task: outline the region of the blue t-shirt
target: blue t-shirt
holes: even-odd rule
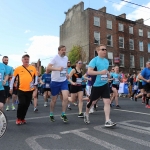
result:
[[[143,77],[144,78],[147,80],[150,80],[150,69],[146,68],[144,68],[141,73],[141,74]],[[142,85],[144,85],[148,83],[144,81],[143,82],[142,80]]]
[[[68,71],[67,71],[68,73],[69,75],[72,69],[71,67],[68,67]],[[70,84],[69,80],[68,83],[69,84]]]
[[[9,75],[7,73],[7,69],[5,64],[1,63],[0,64],[0,90],[4,90],[3,83],[3,82],[5,75]]]
[[[108,60],[105,58],[101,58],[98,56],[94,58],[90,61],[89,66],[89,67],[94,68],[96,67],[97,69],[97,71],[108,70],[109,64]],[[107,84],[108,80],[108,78],[107,74],[105,75],[98,75],[97,74],[96,79],[93,86],[95,87],[102,86],[106,84]]]
[[[86,83],[84,77],[82,75],[82,85],[86,85]]]
[[[3,64],[6,66],[7,70],[7,74],[10,76],[14,75],[13,74],[13,68],[10,66]],[[8,80],[5,85],[5,86],[9,86],[9,81],[10,83],[9,78]]]
[[[114,73],[110,76],[113,78],[114,78],[112,85],[113,84],[119,85],[120,83],[121,75],[116,73]]]
[[[51,74],[44,73],[42,76],[42,80],[45,84],[44,83],[43,88],[50,88],[51,76]]]

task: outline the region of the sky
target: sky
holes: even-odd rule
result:
[[[59,28],[61,24],[63,24],[66,15],[64,13],[74,5],[79,3],[81,0],[0,0],[0,59],[2,59],[2,56],[9,56],[9,65],[15,68],[16,67],[22,64],[21,59],[22,55],[26,53],[30,55],[30,62],[37,62],[38,59],[40,59],[43,66],[47,66],[50,60],[58,51],[57,49],[59,45]],[[127,1],[141,5],[149,8],[139,7],[123,1],[119,0],[83,0],[84,4],[84,9],[90,8],[97,9],[101,8],[106,5],[108,13],[115,15],[119,15],[123,13],[127,13],[127,18],[134,21],[141,18],[145,20],[145,24],[150,25],[150,0],[143,0],[145,1],[137,0],[125,0]]]

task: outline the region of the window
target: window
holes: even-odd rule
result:
[[[124,54],[120,54],[120,67],[124,67]]]
[[[129,39],[129,48],[130,50],[134,50],[134,40],[133,39]]]
[[[129,26],[129,33],[132,34],[133,34],[133,27]]]
[[[124,37],[119,37],[119,48],[124,48]]]
[[[141,56],[140,59],[140,68],[144,68],[144,57]]]
[[[112,29],[112,21],[108,20],[107,21],[107,29]]]
[[[150,43],[148,43],[148,51],[150,54]]]
[[[96,26],[100,26],[100,18],[98,17],[94,17],[94,25]]]
[[[108,56],[109,66],[113,66],[113,53],[112,52],[108,52]]]
[[[119,31],[124,31],[124,27],[123,24],[119,23],[118,27],[119,25]]]
[[[107,35],[107,46],[113,46],[113,44],[112,35]]]
[[[143,30],[141,29],[139,29],[139,36],[143,36]]]
[[[143,42],[139,41],[139,50],[142,51],[143,51]]]
[[[94,44],[100,44],[100,33],[98,32],[94,32]]]
[[[130,68],[134,68],[135,67],[134,56],[135,55],[130,55]]]
[[[146,33],[148,34],[148,38],[150,38],[150,31]]]

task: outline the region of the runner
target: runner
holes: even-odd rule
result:
[[[67,67],[68,57],[64,55],[66,55],[66,47],[62,45],[58,47],[58,54],[53,58],[48,66],[48,70],[52,71],[51,78],[51,83],[50,85],[51,89],[52,99],[50,103],[50,119],[53,123],[55,121],[53,113],[57,98],[57,95],[61,92],[63,97],[62,104],[62,109],[61,120],[62,118],[63,122],[67,122],[68,120],[65,112],[68,104],[68,82],[67,77],[68,79]]]
[[[33,97],[32,95],[33,98],[34,110],[32,111],[37,112],[38,111],[37,107],[38,95],[38,85],[37,83],[36,87],[33,92]],[[36,67],[34,63],[30,64],[33,66],[34,66],[37,72],[38,77],[39,75],[39,74]],[[39,80],[38,78],[37,80]],[[32,104],[32,101],[31,102]]]
[[[3,62],[3,64],[5,64],[7,68],[8,73],[9,77],[8,75],[8,80],[4,86],[5,92],[5,96],[6,100],[5,98],[6,104],[6,111],[10,110],[9,109],[9,105],[11,96],[9,92],[10,87],[9,89],[9,83],[11,80],[13,73],[13,68],[9,66],[8,65],[8,56],[4,56],[2,60]],[[13,99],[12,102],[12,110],[15,110],[14,103]]]
[[[92,59],[89,64],[88,70],[88,74],[92,75],[96,75],[96,80],[93,86],[91,91],[90,102],[87,104],[86,111],[84,114],[84,122],[86,123],[90,123],[89,116],[89,111],[92,105],[94,105],[99,98],[102,97],[103,99],[104,104],[105,122],[105,127],[111,127],[117,124],[113,122],[110,119],[110,95],[108,83],[108,77],[110,76],[108,71],[109,63],[107,59],[105,59],[107,52],[106,46],[103,44],[100,45],[96,47],[96,48],[98,55],[98,56]],[[96,66],[97,71],[93,71],[96,69],[94,69]]]
[[[67,65],[68,69],[68,73],[69,75],[72,69],[71,64],[71,63],[68,59]],[[68,82],[69,95],[69,98],[71,96],[70,93],[70,85],[71,85],[69,81]],[[68,102],[68,109],[71,110],[70,102]]]
[[[4,86],[6,83],[8,79],[8,75],[6,65],[5,65],[2,63],[0,63],[0,110],[3,110],[3,107],[5,103],[5,95]]]
[[[146,63],[146,67],[144,68],[139,76],[139,80],[140,78],[142,80],[142,84],[145,91],[147,95],[146,100],[146,108],[150,108],[149,102],[150,96],[150,61],[147,61]]]
[[[112,87],[113,95],[111,99],[111,104],[113,100],[113,98],[115,98],[116,109],[120,109],[121,108],[118,103],[118,94],[119,86],[121,79],[121,75],[119,73],[119,67],[117,66],[115,66],[114,69],[115,72],[111,75],[113,82],[112,83]]]
[[[83,118],[82,107],[83,109],[83,95],[82,80],[82,62],[83,61],[79,60],[77,61],[76,62],[76,67],[73,69],[71,71],[69,75],[69,79],[68,80],[71,84],[70,89],[71,95],[72,96],[68,98],[69,101],[73,103],[75,102],[77,97],[78,97],[79,102],[78,106],[79,108],[79,112],[78,116],[79,118]]]
[[[26,124],[26,122],[25,117],[29,106],[32,98],[32,95],[35,88],[36,90],[37,80],[37,72],[34,66],[30,65],[29,64],[30,55],[26,54],[22,56],[22,61],[23,65],[16,68],[13,75],[10,85],[10,92],[12,95],[13,91],[13,85],[16,77],[18,77],[19,80],[18,81],[19,84],[18,89],[18,96],[19,102],[17,110],[17,117],[16,124],[18,125],[22,124]]]
[[[47,102],[48,104],[48,98],[50,97],[51,93],[50,83],[51,81],[51,75],[48,70],[48,69],[45,70],[47,71],[43,74],[41,79],[40,82],[42,85],[44,93],[43,95],[44,97],[44,107],[47,107],[48,106]]]

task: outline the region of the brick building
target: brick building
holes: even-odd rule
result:
[[[88,63],[96,54],[95,49],[98,44],[102,43],[107,45],[108,56],[107,56],[110,63],[110,67],[115,65],[119,65],[120,71],[133,73],[139,70],[145,66],[146,61],[150,60],[150,26],[144,25],[144,21],[145,20],[141,19],[134,21],[126,19],[126,14],[122,14],[118,16],[113,15],[106,12],[106,6],[98,10],[88,8],[84,11],[84,3],[80,2],[79,4],[75,5],[64,14],[66,14],[66,18],[64,22],[60,27],[60,44],[66,45],[67,52],[71,49],[73,45],[80,45],[86,53],[85,61]]]

